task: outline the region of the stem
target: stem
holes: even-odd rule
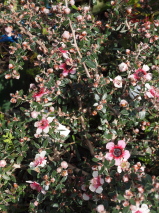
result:
[[[82,56],[82,55],[77,44],[76,38],[75,35],[75,30],[73,28],[72,23],[70,19],[71,18],[68,18],[70,27],[72,32],[74,43],[74,45],[77,51],[80,58],[81,60]],[[86,74],[88,78],[92,78],[91,77],[85,63],[83,61],[82,64],[84,67]],[[65,0],[65,4],[67,8],[68,6],[68,2],[69,1]]]
[[[77,173],[81,171],[83,175],[88,176],[90,174],[86,172],[68,163],[68,167],[74,170],[76,171],[74,172],[78,172]]]

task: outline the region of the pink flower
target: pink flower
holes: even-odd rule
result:
[[[118,65],[120,71],[123,72],[128,70],[128,65],[126,63],[122,62],[122,63]]]
[[[70,33],[68,31],[64,31],[64,34],[63,32],[62,36],[64,39],[69,39],[70,37]]]
[[[134,206],[133,204],[131,207],[130,206],[132,213],[149,213],[150,211],[147,205],[146,204],[142,204],[140,208],[139,205]]]
[[[105,213],[106,212],[104,207],[105,206],[101,204],[97,206],[96,209],[98,213]]]
[[[30,187],[34,190],[35,190],[44,194],[46,194],[45,190],[42,188],[40,184],[34,181],[35,182],[31,181],[27,181],[25,182],[30,183]]]
[[[36,101],[40,101],[40,99],[43,95],[48,94],[48,90],[47,90],[44,88],[40,88],[40,90],[38,92],[34,93],[32,97],[35,98]]]
[[[31,162],[29,166],[31,167],[29,168],[35,169],[33,168],[40,167],[44,167],[45,166],[47,161],[46,160],[45,161],[46,157],[44,157],[46,153],[46,151],[42,151],[40,154],[36,154],[35,159],[35,161]]]
[[[159,100],[159,89],[149,85],[150,84],[146,84],[145,87],[149,90],[145,92],[145,95],[149,98],[156,98],[158,102]]]
[[[117,166],[121,164],[121,162],[123,159],[126,160],[130,157],[130,154],[128,150],[124,150],[124,149],[126,145],[125,141],[123,140],[119,140],[118,143],[118,145],[116,145],[112,142],[107,143],[106,148],[109,149],[109,153],[106,154],[105,157],[107,160],[113,160],[114,158],[115,162],[115,166],[116,164]]]
[[[72,61],[72,60],[68,58],[67,60],[66,58],[66,62],[61,64],[59,67],[59,68],[63,70],[62,74],[63,76],[67,76],[69,73],[74,74],[75,74],[76,70],[73,66]]]
[[[31,112],[31,117],[33,118],[37,118],[37,116],[41,113],[34,111]]]
[[[61,167],[65,169],[68,167],[68,163],[66,161],[62,161],[61,163]]]
[[[132,80],[130,81],[136,81],[141,80],[150,81],[152,78],[152,74],[151,73],[147,73],[147,72],[149,69],[150,68],[146,65],[143,65],[143,66],[142,70],[141,68],[136,70],[134,74],[133,74],[128,77]]]
[[[7,163],[6,162],[5,160],[0,160],[0,167],[5,167]]]
[[[122,88],[122,77],[120,76],[118,76],[114,78],[113,83],[116,88]]]
[[[98,171],[94,171],[93,174],[93,179],[90,180],[90,184],[91,183],[89,187],[89,189],[93,192],[95,192],[99,194],[103,191],[102,185],[104,182],[104,178],[103,180],[99,174],[98,176]]]
[[[50,125],[49,124],[53,121],[54,117],[49,117],[47,118],[43,117],[42,120],[35,122],[34,126],[37,127],[36,134],[41,134],[42,132],[47,133],[49,132]]]

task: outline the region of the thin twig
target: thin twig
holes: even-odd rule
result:
[[[92,145],[91,141],[89,141],[86,134],[85,133],[84,137],[87,145],[89,149],[91,155],[94,156],[95,152],[94,154],[94,147]],[[80,118],[81,124],[83,129],[86,130],[86,127],[83,116],[81,114]],[[78,99],[79,109],[80,112],[82,108],[82,104],[81,97],[76,98]]]
[[[86,172],[68,163],[68,167],[76,171],[77,173],[81,171],[83,175],[88,176],[90,174]]]
[[[82,56],[82,55],[77,44],[75,33],[75,30],[73,28],[72,23],[70,19],[71,18],[68,18],[70,27],[72,32],[74,43],[74,45],[77,51],[80,58],[81,60]],[[83,62],[82,63],[83,65],[88,78],[92,78],[91,77],[87,68],[86,64]],[[68,7],[68,2],[69,1],[65,0],[65,6]]]

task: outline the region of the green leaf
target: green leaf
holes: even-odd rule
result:
[[[2,178],[4,178],[6,180],[10,180],[10,177],[4,174],[3,173]]]
[[[120,200],[125,200],[125,199],[122,195],[118,195],[118,197],[116,197]]]
[[[85,61],[87,62],[85,62],[88,67],[91,68],[96,68],[96,64],[92,61],[88,60]]]
[[[94,162],[98,162],[100,160],[96,158],[93,158],[92,161]]]

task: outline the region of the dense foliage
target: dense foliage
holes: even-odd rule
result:
[[[1,95],[0,105],[1,109],[0,116],[0,209],[1,213],[20,212],[32,212],[45,213],[49,212],[120,213],[154,213],[159,212],[159,174],[158,170],[159,152],[159,82],[158,78],[159,74],[159,15],[156,9],[159,5],[156,0],[134,0],[112,1],[108,0],[98,1],[93,0],[82,4],[73,0],[47,0],[43,1],[39,0],[5,0],[0,5],[0,73],[1,77],[0,81]]]

